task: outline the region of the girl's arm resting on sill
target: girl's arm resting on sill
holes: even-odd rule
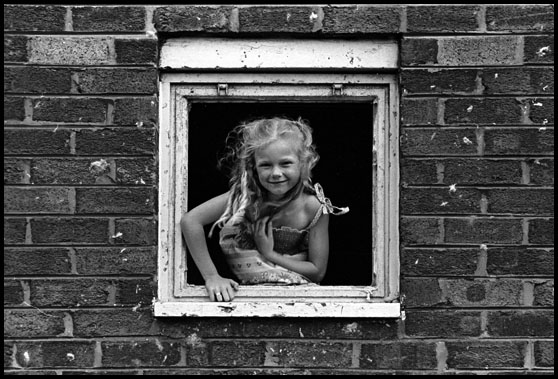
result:
[[[221,215],[225,208],[228,196],[228,193],[224,193],[201,204],[183,215],[181,219],[181,228],[189,251],[194,261],[205,281],[205,285],[209,296],[212,301],[229,301],[233,299],[235,291],[238,287],[238,283],[231,279],[221,277],[218,272],[209,254],[204,228],[205,225],[215,222]],[[222,293],[222,298],[216,298],[216,293]]]

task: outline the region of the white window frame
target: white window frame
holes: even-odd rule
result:
[[[174,68],[184,72],[161,73],[159,138],[158,297],[154,301],[154,316],[265,317],[369,317],[389,318],[401,316],[399,297],[399,260],[398,207],[399,201],[398,114],[398,92],[396,75],[392,73],[378,73],[379,70],[396,68],[397,45],[392,41],[346,41],[316,46],[316,40],[298,40],[295,46],[284,41],[252,41],[226,40],[185,39],[170,42],[163,46],[160,64],[162,68]],[[188,110],[190,101],[261,101],[286,102],[299,101],[316,102],[333,99],[340,102],[367,102],[375,104],[376,108],[371,145],[374,163],[370,173],[373,177],[373,216],[371,286],[327,286],[305,285],[289,286],[241,285],[234,300],[230,302],[210,302],[204,286],[187,284],[186,247],[180,230],[180,218],[188,209],[187,191],[188,187]],[[336,67],[327,66],[322,72],[314,69],[320,65],[308,58],[308,49],[313,49],[311,56],[335,63]],[[261,70],[264,65],[270,65],[278,71],[270,72]],[[349,70],[346,74],[330,72],[333,68]],[[235,69],[230,72],[223,72],[215,67]],[[291,69],[313,71],[287,73]],[[281,51],[282,62],[278,60],[277,51]],[[350,67],[355,61],[359,62],[359,67]],[[188,56],[197,57],[189,61],[183,59]],[[213,58],[208,51],[217,51]]]

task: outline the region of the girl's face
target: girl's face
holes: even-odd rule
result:
[[[301,164],[294,147],[295,143],[286,139],[279,139],[255,151],[254,155],[256,168],[259,180],[261,184],[268,192],[272,200],[279,200],[291,189],[298,183],[301,175]]]

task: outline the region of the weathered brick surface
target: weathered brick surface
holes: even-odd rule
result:
[[[73,212],[70,202],[72,201],[73,195],[69,188],[40,188],[18,187],[8,187],[4,189],[4,214],[40,213],[51,214],[68,214]]]
[[[158,175],[155,159],[151,158],[141,158],[128,159],[116,159],[116,180],[119,185],[152,185],[156,183]]]
[[[480,191],[473,189],[464,189],[453,193],[446,188],[430,188],[426,189],[420,188],[405,188],[401,190],[400,205],[400,210],[402,214],[461,214],[468,213],[466,214],[480,213],[480,205],[481,195]]]
[[[76,269],[78,274],[87,275],[118,275],[141,274],[156,274],[156,264],[157,252],[155,248],[139,248],[135,247],[119,248],[107,247],[105,248],[76,248]]]
[[[401,66],[414,66],[419,65],[434,64],[438,63],[438,42],[436,39],[428,38],[403,38],[401,45]]]
[[[313,7],[292,6],[284,7],[256,7],[244,7],[238,9],[239,32],[275,32],[310,33],[319,28],[318,21],[318,9]]]
[[[78,31],[99,32],[103,31],[114,32],[134,32],[143,31],[145,26],[145,17],[146,11],[143,7],[125,6],[107,8],[97,7],[71,7],[72,17],[72,23],[74,31]]]
[[[20,92],[31,93],[69,93],[71,89],[71,69],[55,69],[28,67],[8,67],[4,69],[4,93],[16,93]]]
[[[29,39],[27,36],[13,35],[4,35],[4,62],[26,62],[28,58],[27,48],[27,44]]]
[[[70,130],[59,129],[55,132],[51,129],[4,129],[4,154],[9,155],[29,155],[52,154],[70,154]]]
[[[527,342],[505,341],[469,341],[467,342],[446,342],[447,352],[448,350],[447,363],[449,369],[479,369],[502,368],[521,368],[524,364],[524,356]]]
[[[495,337],[514,337],[527,336],[532,337],[536,336],[543,337],[552,337],[554,334],[554,310],[538,310],[534,311],[530,310],[515,310],[513,311],[493,311],[489,312],[487,317],[488,321],[487,330],[489,335]]]
[[[428,125],[437,123],[438,105],[438,99],[406,99],[404,98],[401,105],[401,121],[403,125]]]
[[[121,236],[114,239],[114,244],[128,244],[151,245],[155,245],[157,242],[157,225],[155,220],[135,218],[133,219],[115,219],[115,230],[117,234],[122,232]]]
[[[477,70],[465,69],[466,70],[454,69],[427,70],[423,69],[407,69],[402,71],[401,76],[401,86],[402,90],[405,95],[425,94],[474,94],[477,90]]]
[[[423,160],[407,159],[401,159],[400,164],[401,176],[401,180],[404,181],[404,185],[415,184],[413,185],[426,184],[435,184],[439,183],[437,168],[440,163],[436,160],[432,159]]]
[[[533,188],[527,189],[517,189],[504,189],[500,190],[492,189],[487,191],[488,209],[488,213],[507,213],[524,214],[547,215],[552,215],[554,211],[554,191],[551,189],[537,189]]]
[[[439,220],[434,218],[407,218],[403,217],[400,221],[400,227],[401,243],[404,245],[428,245],[440,243],[440,228]]]
[[[532,128],[526,129],[520,128],[508,129],[490,128],[485,130],[484,134],[485,146],[485,154],[496,155],[552,155],[554,148],[554,132],[553,128],[540,129]]]
[[[447,305],[462,307],[484,306],[488,307],[507,306],[518,306],[522,305],[523,293],[523,283],[519,280],[503,280],[505,279],[493,280],[441,279],[440,285],[444,293],[447,300]]]
[[[480,74],[484,93],[488,95],[497,94],[538,94],[545,95],[554,93],[554,68],[519,68],[500,69],[491,69],[483,70]]]
[[[26,237],[26,228],[27,222],[25,218],[21,218],[13,217],[8,218],[4,217],[4,244],[12,244],[25,243]]]
[[[365,6],[358,5],[354,6],[337,7],[333,6],[324,7],[323,10],[324,15],[322,32],[327,34],[332,33],[375,33],[379,32],[386,33],[396,33],[400,31],[401,15],[401,9],[397,7]]]
[[[43,218],[35,218],[31,219],[31,230],[33,243],[64,243],[68,242],[79,243],[107,243],[108,239],[108,219],[102,218],[67,218],[45,217]]]
[[[141,93],[152,94],[157,91],[157,71],[154,69],[113,69],[88,69],[84,71],[79,71],[76,73],[77,79],[77,92],[85,94],[97,94],[118,93],[141,94]]]
[[[64,248],[19,247],[15,248],[4,248],[4,275],[11,275],[15,276],[26,275],[62,275],[71,273],[70,251]]]
[[[66,7],[60,6],[46,6],[42,5],[38,6],[30,6],[4,5],[4,31],[22,31],[31,32],[40,31],[59,32],[64,31],[65,25]]]
[[[62,122],[71,123],[105,123],[107,115],[107,101],[102,99],[62,98],[41,98],[33,101],[33,121],[39,121]]]
[[[4,158],[4,184],[25,184],[29,183],[29,160],[22,159],[18,159]]]
[[[16,359],[19,366],[24,368],[73,367],[89,368],[94,366],[95,341],[76,341],[68,340],[65,341],[17,342],[17,350]]]
[[[554,244],[554,218],[548,219],[533,219],[529,220],[529,243],[533,244],[552,245]]]
[[[501,6],[487,6],[486,11],[486,23],[488,31],[511,31],[515,32],[524,31],[549,32],[554,31],[554,7],[551,5],[522,5],[517,7]]]
[[[489,219],[473,218],[469,219],[463,218],[449,218],[444,220],[445,234],[445,241],[449,243],[475,243],[482,244],[486,243],[499,244],[517,244],[521,243],[523,236],[522,228],[520,219]]]
[[[414,249],[406,248],[401,251],[401,275],[410,276],[420,275],[418,276],[455,275],[472,276],[475,272],[477,267],[479,254],[479,249],[444,249],[440,248],[432,249]]]
[[[115,125],[130,125],[144,127],[152,127],[157,125],[158,109],[158,104],[156,98],[132,98],[130,99],[116,99],[114,102],[114,119],[113,121]]]
[[[400,140],[400,148],[403,156],[418,156],[439,155],[454,156],[458,155],[465,156],[478,156],[477,139],[476,129],[469,129],[465,128],[453,129],[427,128],[403,128]]]
[[[24,98],[20,97],[4,97],[4,120],[12,120],[23,121],[25,117],[24,102]]]
[[[554,341],[536,341],[534,344],[534,349],[535,365],[539,367],[554,367]]]
[[[114,160],[108,158],[104,160],[106,169],[101,171],[95,169],[95,162],[99,162],[99,164],[103,164],[103,160],[95,158],[77,158],[69,157],[67,158],[37,158],[32,160],[31,167],[31,182],[37,185],[53,184],[62,185],[83,185],[100,184],[104,185],[114,183],[112,178],[111,165]]]
[[[512,65],[519,64],[516,51],[522,47],[519,37],[515,36],[476,36],[472,37],[452,37],[439,39],[438,44],[439,48],[438,63],[443,66],[475,66]]]
[[[554,123],[554,99],[541,99],[537,98],[530,101],[530,111],[529,118],[533,123],[545,125]]]
[[[151,39],[146,40],[130,39],[122,39],[118,38],[114,40],[116,58],[116,62],[120,64],[156,64],[158,53],[157,40]]]
[[[210,362],[207,362],[212,366],[230,366],[234,367],[251,366],[263,366],[264,364],[266,352],[265,342],[237,341],[239,342],[219,341],[212,342],[207,346]]]
[[[401,282],[401,292],[405,298],[405,305],[410,308],[415,307],[432,307],[434,306],[445,305],[446,300],[443,295],[438,279],[429,278],[425,279],[403,279]]]
[[[528,36],[530,35],[524,37],[524,63],[554,63],[554,35],[553,35],[541,36]]]
[[[153,334],[149,331],[154,320],[151,310],[148,308],[139,309],[120,308],[116,309],[90,310],[83,309],[72,311],[73,329],[73,336],[77,338],[86,338],[110,336],[112,337],[127,336],[143,336]]]
[[[269,342],[266,348],[266,352],[268,362],[273,362],[272,365],[295,367],[328,367],[332,368],[339,367],[349,367],[351,363],[352,351],[352,344],[343,342],[286,342],[283,341],[279,342]]]
[[[505,98],[501,99],[449,99],[445,101],[444,123],[448,124],[498,124],[521,123],[522,119],[521,107],[517,100],[510,98]]]
[[[554,306],[554,280],[550,280],[542,283],[536,283],[534,289],[534,299],[533,303],[535,306],[552,307]]]
[[[110,54],[110,47],[112,40],[105,37],[69,37],[65,38],[45,36],[33,36],[28,43],[28,57],[29,63],[51,65],[100,65],[112,63],[113,59]]]
[[[361,346],[361,353],[359,361],[360,368],[383,369],[435,369],[437,364],[436,355],[436,348],[434,343],[427,342],[419,343],[400,343],[394,344],[388,344],[366,343]]]
[[[433,337],[446,338],[477,337],[481,335],[481,316],[479,311],[462,311],[458,312],[452,311],[426,311],[410,310],[406,312],[405,329],[405,334],[409,337]]]
[[[137,214],[153,214],[155,205],[154,194],[152,188],[119,188],[113,189],[101,188],[76,188],[76,213],[81,214],[112,214],[116,213]]]
[[[491,184],[522,184],[522,168],[521,161],[517,160],[467,159],[447,159],[443,161],[443,183],[448,184],[486,185]]]
[[[407,32],[411,33],[426,32],[445,32],[452,33],[462,31],[475,31],[479,30],[478,14],[480,11],[480,6],[455,6],[451,7],[429,6],[407,6]]]
[[[536,185],[540,185],[545,186],[545,185],[552,186],[554,185],[554,159],[529,159],[527,162],[529,166],[530,178],[530,184]]]
[[[505,248],[489,247],[487,255],[487,271],[489,275],[529,275],[533,276],[542,275],[554,275],[554,253],[552,249],[542,249],[519,247],[509,247]]]
[[[22,304],[24,300],[23,296],[24,296],[22,285],[20,281],[4,281],[4,290],[3,295],[4,297],[3,302],[4,306],[18,306]]]
[[[153,17],[153,22],[155,27],[158,32],[173,32],[200,31],[217,33],[221,32],[236,31],[238,27],[234,21],[232,14],[233,7],[221,6],[223,7],[210,7],[170,6],[168,7],[159,7],[154,10]]]
[[[53,279],[51,280],[33,280],[29,281],[31,306],[40,307],[72,307],[91,306],[114,305],[108,303],[112,285],[109,280],[103,279],[73,279],[57,280]]]
[[[152,280],[144,279],[130,279],[128,280],[119,280],[114,283],[116,289],[115,294],[115,304],[134,305],[134,306],[141,305],[150,305],[153,299],[156,295],[157,290]]]
[[[181,346],[179,342],[169,342],[152,339],[142,339],[135,341],[111,341],[101,342],[102,353],[102,363],[103,367],[138,367],[169,366],[176,365],[180,360],[180,352]]]
[[[156,139],[155,135],[156,131],[152,129],[110,128],[101,128],[103,129],[83,130],[76,131],[76,154],[99,155],[152,155],[155,150],[155,145]]]
[[[16,310],[5,309],[4,312],[4,336],[10,338],[46,338],[54,336],[61,335],[65,332],[65,325],[64,320],[66,313],[59,311],[42,311],[34,309]]]

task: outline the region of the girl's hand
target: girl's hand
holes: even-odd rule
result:
[[[235,296],[235,292],[239,289],[239,284],[232,279],[224,278],[218,275],[207,278],[205,282],[205,286],[211,301],[216,301],[220,302],[227,301],[232,301]]]
[[[255,223],[254,236],[255,243],[259,252],[265,257],[269,258],[273,252],[274,244],[273,234],[272,229],[272,223],[269,217],[265,217]]]

